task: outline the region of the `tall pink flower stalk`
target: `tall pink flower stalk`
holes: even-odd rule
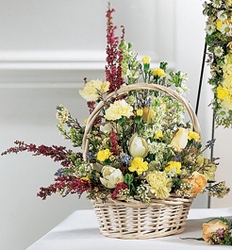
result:
[[[106,78],[106,80],[110,82],[109,92],[112,92],[120,88],[120,87],[123,83],[124,79],[122,77],[122,70],[121,63],[123,59],[122,52],[118,47],[119,43],[119,37],[115,37],[115,31],[117,27],[113,25],[112,18],[112,14],[115,10],[109,7],[106,15],[107,19],[107,42],[106,53],[107,55],[106,60],[107,64],[105,68]],[[124,39],[125,30],[122,26],[122,32],[121,39]]]

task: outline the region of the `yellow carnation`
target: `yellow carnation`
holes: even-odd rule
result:
[[[232,3],[232,0],[225,0],[226,5],[229,7],[231,7]]]
[[[146,179],[151,187],[150,190],[151,193],[155,195],[156,198],[164,199],[168,197],[169,197],[171,189],[171,182],[172,182],[171,178],[168,178],[165,172],[155,171],[153,171],[146,176]]]
[[[168,165],[165,169],[165,171],[168,175],[172,177],[176,175],[181,173],[182,172],[181,167],[181,163],[179,162],[174,161],[170,161],[169,160]]]
[[[138,174],[139,175],[146,171],[148,168],[148,162],[142,160],[144,159],[140,157],[136,157],[132,160],[131,160],[130,164],[129,171],[134,172],[136,171]]]
[[[230,95],[224,99],[221,104],[222,108],[226,110],[232,110],[232,95]]]
[[[109,89],[110,83],[108,81],[104,82],[103,82],[100,80],[92,80],[86,83],[85,82],[84,88],[83,90],[79,90],[79,94],[85,99],[88,101],[96,101],[99,97],[99,92],[103,93],[102,94],[107,92]]]
[[[188,140],[192,140],[199,141],[200,137],[201,136],[197,133],[193,131],[189,131],[188,136]]]
[[[103,162],[109,158],[112,154],[109,149],[104,149],[106,150],[102,150],[97,153],[97,160]]]
[[[222,86],[218,86],[217,89],[217,96],[220,100],[224,100],[225,98],[229,96],[229,92],[227,88]]]
[[[166,74],[164,70],[159,68],[155,68],[154,70],[153,68],[152,74],[153,76],[164,77],[166,76]]]
[[[128,118],[133,115],[133,107],[131,106],[123,99],[124,100],[115,101],[114,103],[110,104],[110,106],[105,112],[105,119],[110,120],[117,120],[121,118],[124,116]]]

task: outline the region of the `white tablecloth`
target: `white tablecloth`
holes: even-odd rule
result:
[[[77,210],[69,216],[62,222],[36,242],[27,248],[27,250],[105,250],[103,249],[112,250],[166,250],[164,249],[174,250],[209,249],[215,250],[228,249],[232,249],[231,246],[211,246],[202,241],[190,240],[183,240],[180,238],[191,237],[201,237],[201,225],[210,218],[223,216],[232,218],[232,208],[228,208],[224,209],[191,209],[187,221],[185,230],[182,234],[160,238],[145,240],[127,240],[108,238],[100,234],[97,221],[95,215],[94,210]]]

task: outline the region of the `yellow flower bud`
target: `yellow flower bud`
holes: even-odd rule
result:
[[[166,76],[166,74],[164,70],[159,68],[155,68],[154,70],[153,68],[152,74],[153,76],[164,77]]]
[[[155,113],[151,106],[147,107],[148,106],[144,107],[143,112],[142,118],[143,120],[144,121],[148,123],[151,123],[152,121],[152,119],[155,115]]]
[[[143,110],[141,109],[137,109],[136,114],[138,116],[142,116],[143,114]]]
[[[144,56],[142,59],[143,64],[150,64],[151,58],[148,56]]]
[[[157,131],[154,137],[154,139],[158,139],[163,138],[163,134],[162,131],[158,131],[158,133]]]

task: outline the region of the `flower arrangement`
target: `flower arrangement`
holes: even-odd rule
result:
[[[114,10],[109,7],[107,11],[107,51],[106,80],[90,80],[84,79],[84,88],[78,91],[87,102],[90,115],[83,126],[77,121],[63,105],[57,106],[58,129],[65,139],[69,139],[74,147],[83,147],[83,142],[88,142],[88,151],[84,153],[75,151],[62,146],[38,146],[20,141],[15,142],[16,146],[8,149],[2,155],[25,151],[30,152],[34,155],[41,155],[50,157],[61,164],[61,168],[55,173],[54,183],[47,187],[41,187],[37,195],[43,199],[55,193],[59,193],[63,197],[69,194],[76,194],[81,195],[86,191],[88,199],[105,201],[109,198],[124,200],[136,199],[149,204],[152,198],[165,199],[173,194],[180,197],[194,198],[199,193],[207,191],[209,195],[223,197],[229,191],[224,182],[215,183],[215,173],[217,166],[216,159],[211,160],[203,156],[205,150],[213,146],[214,141],[208,141],[206,147],[202,148],[200,131],[195,132],[191,122],[185,122],[185,107],[167,93],[154,90],[131,90],[121,95],[117,94],[122,87],[136,85],[141,79],[145,84],[163,86],[171,89],[180,95],[184,94],[188,89],[185,83],[187,76],[184,72],[168,72],[168,64],[162,61],[156,69],[150,69],[150,56],[143,56],[141,63],[137,58],[137,54],[133,51],[132,44],[125,41],[125,30],[123,26],[121,38],[115,36],[116,27],[112,21],[112,14]],[[93,113],[95,109],[99,109],[98,114]],[[207,183],[214,183],[208,187]],[[105,106],[99,106],[102,102]]]
[[[212,245],[232,245],[232,221],[226,218],[221,217],[219,218],[214,218],[205,223],[203,223],[202,228],[202,236],[204,241]]]
[[[206,27],[206,43],[208,47],[208,61],[210,65],[211,74],[211,78],[209,80],[209,84],[212,85],[212,90],[214,94],[214,98],[212,102],[216,124],[221,125],[225,127],[232,127],[232,72],[231,68],[232,62],[232,44],[231,40],[232,34],[232,18],[231,14],[232,0],[211,0],[204,3],[204,7],[203,14],[207,16]]]
[[[206,222],[205,221],[202,225],[202,237],[200,238],[193,238],[189,237],[185,238],[180,238],[184,240],[191,239],[200,241],[204,241],[207,243],[211,245],[228,245],[232,246],[232,220],[224,217],[215,217]]]

